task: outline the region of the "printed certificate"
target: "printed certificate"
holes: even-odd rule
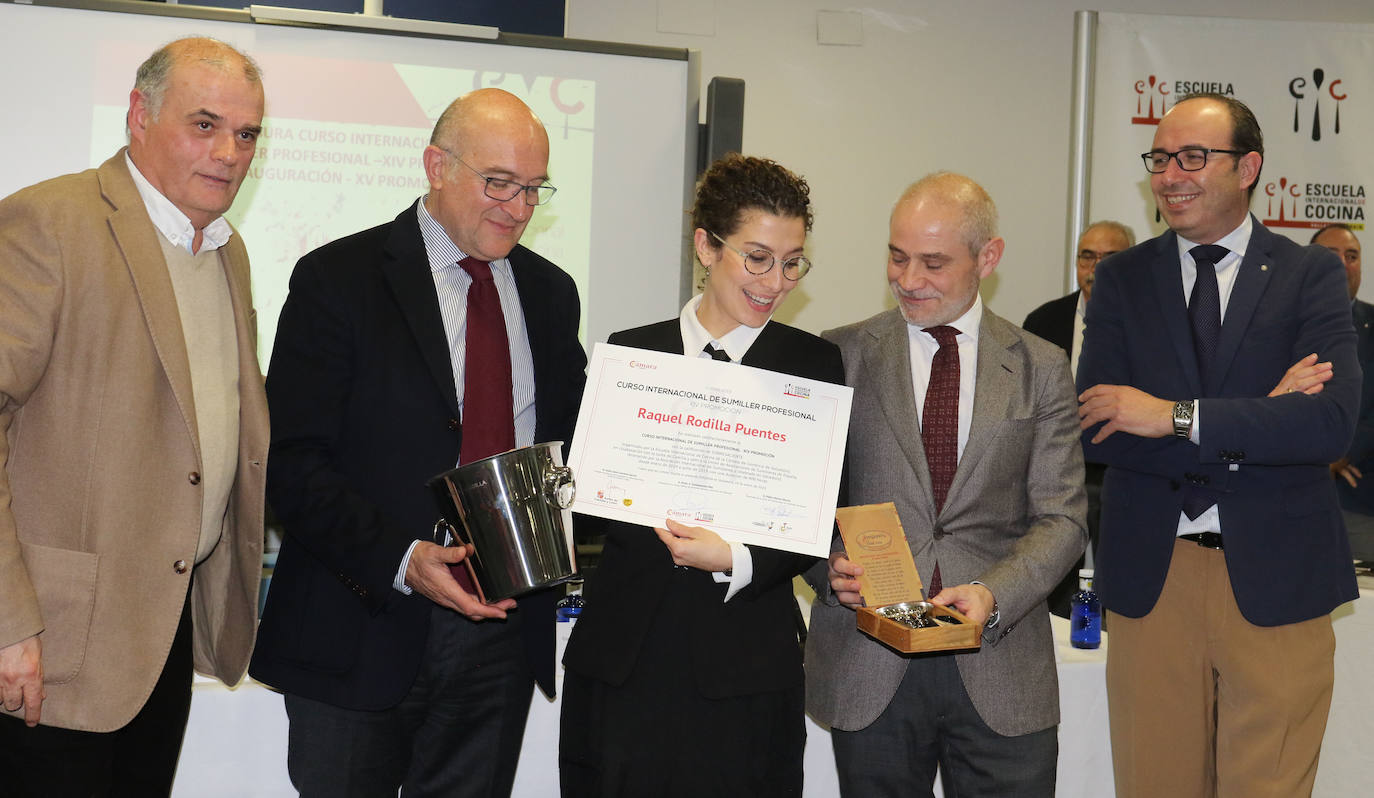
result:
[[[849,387],[718,361],[598,343],[594,348],[569,460],[578,487],[573,512],[662,528],[665,519],[712,529],[726,540],[824,557],[829,553],[852,397]]]

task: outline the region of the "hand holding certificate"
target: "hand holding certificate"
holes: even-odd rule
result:
[[[573,511],[658,528],[667,518],[691,526],[704,525],[731,541],[820,556],[828,554],[853,391],[847,387],[743,366],[599,343],[594,350],[569,461],[579,485]]]

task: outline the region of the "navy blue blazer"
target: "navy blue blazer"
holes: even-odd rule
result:
[[[587,605],[572,634],[563,660],[567,670],[613,685],[623,684],[634,668],[646,637],[657,634],[683,635],[689,642],[699,693],[710,698],[756,694],[802,684],[802,658],[794,621],[796,606],[791,579],[814,564],[817,558],[750,545],[753,569],[752,582],[727,602],[722,601],[727,586],[700,569],[675,572],[670,553],[651,528],[620,522],[605,522],[606,537],[601,560],[585,586]],[[839,348],[821,338],[777,322],[767,324],[741,361],[745,365],[843,385],[844,372]],[[610,335],[609,343],[677,354],[684,353],[678,318]],[[693,609],[685,629],[655,625],[655,615],[671,585]]]
[[[1253,232],[1227,306],[1218,347],[1218,367],[1210,385],[1200,382],[1182,285],[1176,235],[1169,231],[1100,263],[1087,315],[1078,379],[1079,392],[1097,384],[1129,384],[1163,400],[1199,400],[1200,446],[1171,436],[1152,440],[1118,432],[1096,446],[1089,442],[1097,426],[1084,432],[1085,457],[1109,465],[1103,486],[1100,552],[1096,562],[1097,589],[1109,610],[1137,618],[1151,611],[1164,585],[1187,484],[1212,492],[1218,504],[1229,576],[1239,610],[1252,624],[1273,626],[1317,617],[1358,596],[1349,546],[1328,465],[1345,453],[1355,427],[1362,380],[1344,270],[1337,257],[1319,247],[1302,247],[1270,231],[1252,217]],[[1294,362],[1313,352],[1334,364],[1334,375],[1320,394],[1267,396]]]
[[[418,593],[406,597],[391,585],[411,541],[427,537],[440,514],[425,481],[457,463],[463,433],[447,339],[414,205],[391,222],[328,244],[299,259],[280,319],[267,379],[272,435],[267,477],[268,500],[285,529],[250,668],[253,677],[278,689],[346,708],[379,709],[395,705],[412,686],[424,650],[433,603]],[[536,382],[536,441],[570,440],[585,378],[585,355],[577,337],[581,309],[573,279],[550,262],[519,245],[509,255],[528,333]],[[533,674],[546,693],[553,693],[553,593],[547,590],[520,600],[524,644]]]

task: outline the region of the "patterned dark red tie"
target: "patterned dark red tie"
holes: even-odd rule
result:
[[[939,347],[932,360],[931,371],[921,417],[921,436],[931,477],[931,485],[937,516],[942,510],[957,466],[958,448],[960,363],[956,338],[959,331],[952,326],[941,325],[922,330],[936,339]],[[938,561],[928,585],[928,597],[937,594],[942,587]]]
[[[461,464],[466,464],[513,449],[515,444],[510,348],[500,299],[488,262],[465,256],[458,264],[473,278],[467,294],[462,422]],[[472,594],[475,590],[466,566],[459,564],[451,567],[451,571],[462,587]]]

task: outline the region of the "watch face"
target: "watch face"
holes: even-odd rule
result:
[[[1175,435],[1179,437],[1188,437],[1191,430],[1193,411],[1193,402],[1175,402],[1172,415]]]

